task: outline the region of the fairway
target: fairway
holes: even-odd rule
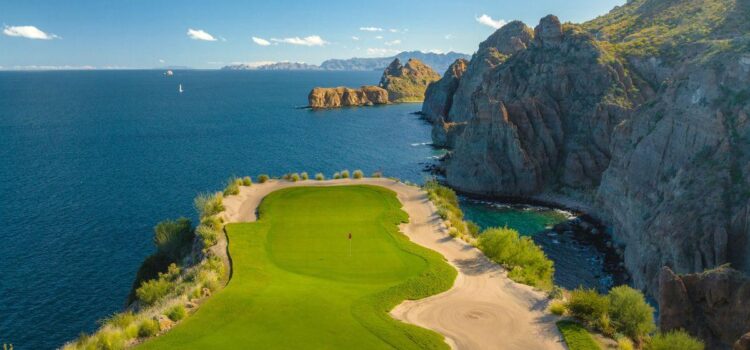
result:
[[[422,349],[449,348],[438,333],[395,320],[387,313],[403,300],[424,298],[447,290],[452,286],[457,272],[439,254],[411,242],[398,229],[398,225],[409,220],[394,192],[377,186],[358,185],[326,187],[296,187],[279,190],[267,195],[258,209],[258,222],[226,225],[233,270],[233,275],[228,286],[206,301],[198,311],[164,335],[147,341],[139,347],[145,349],[204,349],[223,348],[274,349],[381,349],[385,348]]]

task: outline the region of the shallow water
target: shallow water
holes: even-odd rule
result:
[[[523,235],[529,236],[543,249],[545,253],[555,264],[555,270],[554,283],[571,290],[581,285],[588,288],[595,288],[602,292],[607,291],[613,285],[613,277],[605,271],[605,254],[589,242],[584,241],[552,231],[553,225],[577,218],[573,213],[558,209],[546,207],[487,201],[482,201],[463,198],[460,204],[467,220],[475,221],[483,230],[490,227],[508,227],[516,230]]]
[[[0,72],[0,228],[0,336],[0,343],[11,342],[19,349],[50,349],[95,328],[97,320],[121,309],[139,264],[152,250],[152,227],[160,220],[182,216],[193,217],[192,200],[198,191],[218,190],[229,175],[281,174],[294,171],[323,172],[329,175],[341,169],[363,169],[367,174],[380,170],[385,174],[420,183],[423,178],[422,167],[438,154],[429,145],[431,128],[411,113],[421,108],[417,103],[369,108],[352,108],[318,112],[294,108],[306,104],[307,93],[314,85],[367,85],[378,81],[379,73],[176,71],[174,78],[165,78],[160,71],[83,71],[79,72]],[[177,87],[181,82],[186,92],[178,94]]]

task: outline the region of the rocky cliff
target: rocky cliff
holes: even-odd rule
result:
[[[316,109],[345,107],[350,106],[370,106],[378,104],[385,104],[389,103],[388,94],[386,90],[376,86],[364,86],[358,89],[354,89],[345,87],[327,88],[322,88],[316,87],[308,94],[308,102],[310,107]]]
[[[742,273],[729,267],[724,266],[706,272],[677,276],[670,268],[665,267],[661,270],[659,302],[660,306],[660,328],[665,331],[679,329],[684,329],[693,334],[698,335],[705,340],[709,348],[728,348],[740,340],[742,336],[750,330],[750,302],[750,279]]]
[[[731,0],[633,0],[606,15],[581,25],[562,24],[553,16],[545,17],[532,32],[520,22],[500,29],[480,47],[459,80],[449,106],[429,105],[427,118],[435,121],[435,142],[453,148],[444,166],[448,183],[462,191],[485,194],[532,197],[540,196],[584,203],[611,227],[614,238],[624,247],[624,261],[637,286],[657,296],[661,266],[670,266],[678,273],[699,272],[728,262],[741,271],[750,272],[750,105],[750,2]],[[438,89],[431,89],[426,101],[433,101]]]
[[[380,81],[379,86],[387,90],[389,97],[389,101],[396,103],[401,102],[420,102],[424,100],[425,92],[429,84],[440,79],[440,76],[432,69],[420,61],[415,59],[411,59],[403,66],[397,57],[384,71]]]

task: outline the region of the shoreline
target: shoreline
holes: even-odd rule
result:
[[[270,180],[265,183],[256,183],[248,187],[241,187],[240,194],[224,198],[225,212],[221,215],[227,223],[240,222],[251,222],[257,219],[257,208],[265,196],[279,189],[301,186],[324,186],[367,185],[379,186],[394,191],[402,205],[402,209],[409,214],[409,223],[400,225],[400,229],[411,241],[441,254],[459,272],[454,285],[448,291],[419,300],[406,300],[390,311],[390,315],[399,320],[433,330],[443,335],[452,349],[494,349],[499,344],[505,344],[508,349],[564,349],[563,340],[555,324],[557,317],[546,312],[548,300],[545,294],[528,286],[511,281],[503,268],[487,259],[477,248],[449,236],[445,225],[436,214],[437,210],[423,190],[387,178],[366,178],[362,179],[342,179],[321,181],[311,180],[292,182],[281,180]]]

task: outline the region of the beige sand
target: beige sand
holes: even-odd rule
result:
[[[314,180],[296,182],[274,181],[241,188],[240,195],[224,198],[225,210],[224,215],[226,222],[246,222],[255,220],[257,207],[265,196],[274,191],[284,188],[298,186],[330,186],[352,184],[364,184],[380,186],[396,192],[410,218],[410,223],[401,226],[401,231],[416,243],[441,253],[459,272],[454,286],[447,292],[420,300],[403,302],[390,312],[394,318],[434,330],[444,335],[453,349],[565,349],[555,323],[556,317],[546,313],[547,301],[543,293],[509,280],[501,267],[485,258],[479,250],[447,235],[445,226],[436,214],[435,208],[422,190],[390,179],[370,179],[354,180],[344,179],[319,182]]]

